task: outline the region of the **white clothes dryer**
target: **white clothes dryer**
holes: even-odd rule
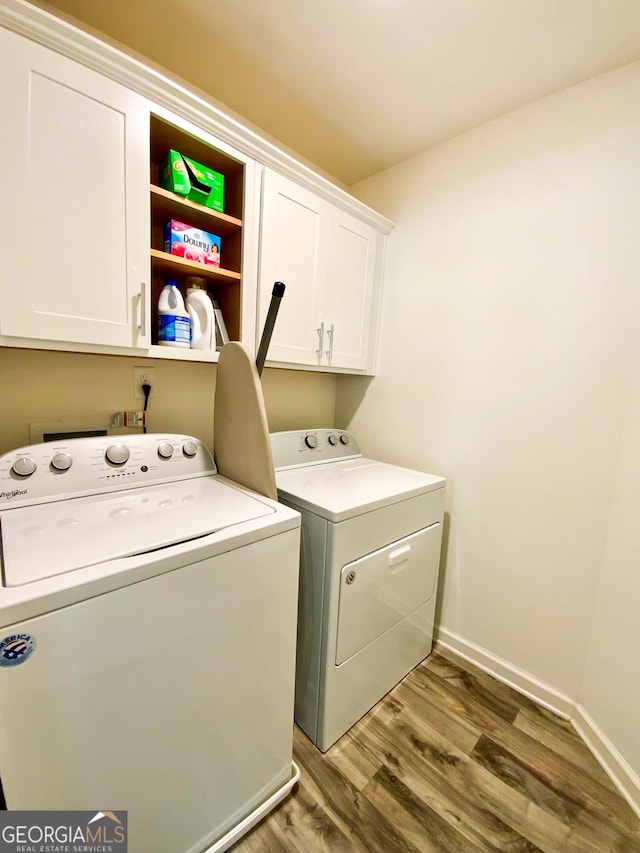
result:
[[[353,435],[335,428],[273,433],[271,438],[279,500],[302,513],[301,561],[296,672],[295,720],[323,753],[431,651],[446,483],[443,478],[364,458]]]
[[[291,789],[297,774],[291,759],[300,517],[294,511],[219,477],[208,449],[194,437],[178,435],[143,435],[65,440],[22,448],[0,457],[0,513],[2,584],[0,588],[0,777],[9,810],[127,810],[130,853],[194,853],[225,850]]]

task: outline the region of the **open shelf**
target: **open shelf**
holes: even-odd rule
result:
[[[203,350],[174,348],[160,345],[152,345],[149,349],[149,357],[173,360],[216,363],[218,359],[219,348],[207,351]]]
[[[196,275],[211,281],[216,284],[225,284],[231,281],[240,281],[240,273],[218,267],[184,259],[159,250],[151,249],[152,266],[153,274],[165,275],[171,277],[186,275]]]
[[[204,230],[214,231],[220,236],[225,236],[236,233],[242,228],[242,221],[238,219],[183,198],[161,187],[150,184],[152,211],[165,222],[173,218],[182,221],[188,219],[189,223]]]
[[[218,360],[215,351],[203,357],[203,351],[195,351],[157,347],[157,305],[160,294],[167,280],[176,280],[183,296],[186,297],[185,280],[191,275],[206,280],[208,295],[220,305],[231,341],[239,340],[242,296],[242,242],[245,166],[243,162],[216,148],[178,126],[152,114],[150,124],[150,176],[152,307],[152,349],[167,357],[188,360]],[[224,212],[219,212],[178,195],[160,186],[160,170],[166,154],[171,148],[224,175]],[[221,268],[188,260],[164,251],[164,226],[172,218],[191,227],[218,235],[221,239]]]

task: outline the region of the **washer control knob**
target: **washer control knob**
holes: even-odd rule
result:
[[[168,442],[164,442],[159,445],[157,452],[158,456],[162,459],[168,459],[172,457],[174,450],[173,445]]]
[[[37,467],[36,462],[31,457],[25,456],[17,459],[13,465],[11,470],[17,475],[23,477],[27,477],[34,473]]]
[[[318,440],[316,435],[309,434],[305,436],[304,442],[307,448],[311,449],[315,449],[318,445]]]
[[[335,446],[338,444],[338,440],[336,436],[333,434],[329,434],[328,439],[329,444],[333,446]]]
[[[183,446],[183,453],[186,457],[191,458],[195,457],[197,453],[198,449],[197,444],[193,441],[186,441]]]
[[[129,449],[123,444],[114,444],[107,449],[105,454],[107,461],[115,465],[122,465],[128,461],[130,454]]]
[[[66,471],[70,469],[73,463],[72,457],[67,452],[60,452],[55,454],[51,460],[51,467],[58,471]]]
[[[349,445],[350,440],[348,434],[344,433],[340,435],[340,443],[345,446]]]

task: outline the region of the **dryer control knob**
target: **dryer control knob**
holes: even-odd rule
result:
[[[107,460],[112,464],[119,465],[126,463],[129,458],[129,449],[123,444],[114,444],[107,449],[105,455]]]
[[[345,433],[344,433],[340,435],[340,442],[341,444],[346,446],[348,445],[350,441],[349,436]]]
[[[314,449],[318,446],[318,440],[316,436],[312,434],[305,435],[304,441],[307,448]]]
[[[174,450],[173,445],[167,442],[164,442],[159,445],[157,452],[159,457],[163,459],[168,459],[172,457]]]
[[[198,447],[196,443],[192,441],[186,441],[183,446],[183,453],[186,457],[191,458],[195,457],[198,451]]]
[[[51,466],[58,471],[66,471],[70,469],[73,463],[72,457],[67,452],[61,452],[54,455],[51,461]]]
[[[338,438],[333,434],[329,434],[328,439],[329,444],[335,447],[338,443]]]
[[[23,477],[27,477],[34,473],[37,467],[36,462],[31,457],[25,456],[17,459],[13,465],[11,470],[17,475]]]

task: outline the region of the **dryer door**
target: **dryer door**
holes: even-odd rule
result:
[[[341,664],[433,597],[438,570],[441,536],[441,525],[436,523],[348,564],[341,569],[341,576],[336,653],[336,665]]]

